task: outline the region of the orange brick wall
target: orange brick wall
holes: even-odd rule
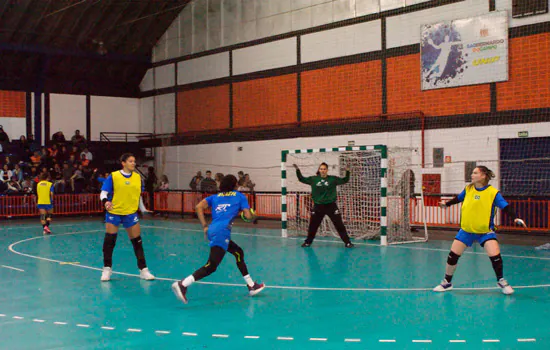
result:
[[[362,63],[339,66],[303,72],[301,77],[302,87],[302,121],[311,121],[355,117],[381,114],[382,106],[381,61],[370,61]]]
[[[199,89],[179,92],[177,96],[178,126],[178,132],[199,131],[229,128],[229,85],[218,86]]]
[[[497,83],[497,110],[501,111],[510,110],[550,107],[550,33],[544,33],[531,36],[511,39],[509,43],[509,79],[507,82]]]
[[[234,84],[233,88],[234,108],[234,128],[250,127],[264,125],[283,124],[292,123],[297,121],[297,74],[290,74],[276,77],[265,78],[247,81]]]
[[[0,117],[16,117],[25,118],[26,114],[26,109],[25,92],[11,91],[4,91],[0,90]]]
[[[490,88],[489,84],[478,85],[423,91],[421,91],[420,72],[420,59],[419,54],[413,54],[411,55],[388,58],[387,64],[388,114],[408,112],[415,110],[421,110],[428,116],[436,116],[490,112]]]

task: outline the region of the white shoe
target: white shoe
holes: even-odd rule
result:
[[[453,285],[445,279],[444,279],[441,283],[432,290],[435,292],[444,292],[449,291],[453,289]]]
[[[514,293],[514,290],[503,277],[497,283],[497,284],[501,289],[502,293],[506,295],[509,295]]]
[[[148,268],[143,268],[145,269],[140,270],[140,278],[144,280],[154,280],[155,278],[155,276],[151,274]]]
[[[102,273],[101,277],[101,281],[104,282],[110,281],[112,273],[112,268],[110,267],[104,267]]]

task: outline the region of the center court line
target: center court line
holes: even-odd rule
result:
[[[294,290],[327,291],[379,292],[419,292],[432,291],[434,287],[426,288],[347,288],[325,287],[289,286],[268,285],[267,287],[271,289]],[[30,241],[45,238],[45,236],[38,236],[25,239],[11,244],[8,248],[12,253],[23,256],[49,262],[60,263],[63,261],[17,252],[13,247],[19,244]],[[244,284],[217,282],[210,282],[200,281],[195,283],[210,285],[214,285],[243,288]],[[499,287],[454,287],[454,290],[470,291],[489,290],[499,290]],[[90,230],[84,231],[52,235],[47,237],[65,236],[85,233],[102,232],[105,230]],[[515,289],[549,288],[550,284],[536,285],[514,286]],[[69,264],[64,266],[71,266],[98,271],[102,271],[102,268],[98,268],[84,265]],[[113,271],[113,274],[131,277],[140,278],[139,274],[135,274]],[[180,279],[156,277],[156,280],[167,281],[177,281]],[[163,227],[143,226],[144,227],[161,229]],[[240,234],[248,236],[260,236],[251,234]],[[198,230],[186,230],[189,231],[203,232]],[[272,236],[265,236],[272,238]]]

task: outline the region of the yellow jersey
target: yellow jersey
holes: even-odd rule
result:
[[[40,205],[51,205],[52,203],[51,197],[51,193],[53,193],[53,185],[51,182],[47,181],[40,181],[37,185],[37,204]]]
[[[503,208],[509,205],[500,194],[499,191],[490,185],[479,189],[472,185],[468,185],[458,198],[463,200],[461,211],[461,229],[469,233],[484,234],[494,230],[494,216],[496,207]]]
[[[104,184],[104,188],[107,187],[107,191],[113,194],[112,202],[113,208],[108,212],[117,215],[128,215],[136,213],[139,207],[139,202],[142,190],[142,184],[141,177],[138,173],[134,172],[129,176],[124,175],[120,170],[115,172],[111,173],[111,183],[108,178]],[[112,187],[108,188],[110,184]]]

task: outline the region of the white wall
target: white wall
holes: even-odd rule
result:
[[[237,75],[277,68],[296,65],[297,63],[297,40],[294,36],[293,38],[285,39],[245,48],[233,51],[233,74]]]
[[[178,63],[178,84],[188,84],[200,81],[210,80],[229,76],[230,71],[229,62],[229,52],[223,52],[221,53],[211,55],[190,60],[184,61]]]
[[[139,99],[135,98],[103,97],[101,96],[91,96],[91,140],[96,141],[100,140],[100,132],[140,132],[139,118],[140,114],[140,106]]]
[[[149,97],[140,99],[139,118],[139,132],[146,133],[154,133],[154,97]]]
[[[3,127],[3,130],[7,133],[10,138],[10,140],[14,140],[19,139],[22,134],[26,137],[26,118],[0,117],[0,123]]]
[[[67,139],[69,139],[74,135],[74,131],[78,129],[84,137],[86,134],[86,97],[83,95],[74,95],[50,94],[50,133],[53,134],[58,131],[62,131]]]
[[[280,191],[280,167],[281,151],[285,149],[301,149],[326,147],[347,146],[348,141],[355,141],[355,145],[366,145],[385,144],[391,147],[407,147],[419,149],[413,156],[413,169],[417,175],[416,189],[420,188],[421,180],[420,131],[368,134],[307,138],[215,144],[180,146],[169,147],[164,149],[166,156],[165,160],[157,159],[157,167],[164,170],[171,182],[173,188],[187,188],[190,180],[198,170],[205,171],[210,170],[214,173],[235,174],[240,170],[250,174],[252,179],[257,185],[256,189],[260,191]],[[426,131],[425,148],[426,173],[441,174],[442,180],[442,193],[458,193],[464,186],[464,161],[476,161],[481,165],[486,165],[497,173],[497,177],[494,183],[498,185],[498,147],[499,139],[517,137],[517,131],[529,131],[529,137],[550,137],[550,123],[525,124],[431,130]],[[444,147],[445,156],[452,156],[452,163],[446,164],[441,168],[432,168],[432,150],[436,147]],[[243,147],[243,151],[237,151],[238,147]],[[290,170],[289,179],[294,176]]]

